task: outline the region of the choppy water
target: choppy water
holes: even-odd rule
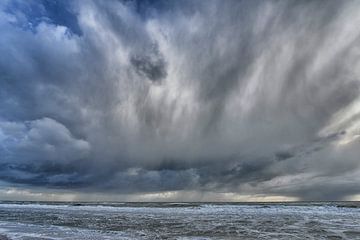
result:
[[[31,240],[42,239],[168,239],[360,239],[360,212],[359,203],[307,203],[285,204],[237,204],[191,203],[187,204],[181,203],[124,203],[108,204],[25,203],[4,203],[0,204],[0,234],[4,234],[13,239]]]

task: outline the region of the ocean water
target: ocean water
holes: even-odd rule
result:
[[[360,239],[360,204],[355,202],[308,203],[244,204],[224,203],[220,204],[212,203],[95,203],[91,204],[81,203],[51,203],[17,202],[1,202],[0,207],[0,234],[5,235],[10,239],[34,240],[45,239],[130,239],[259,239]]]

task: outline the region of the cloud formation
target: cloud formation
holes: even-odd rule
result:
[[[0,177],[9,186],[21,186],[27,189],[69,189],[78,193],[143,194],[172,191],[192,191],[195,199],[203,192],[234,194],[295,197],[306,200],[338,200],[360,193],[359,139],[360,115],[360,50],[359,45],[360,3],[356,1],[196,1],[46,1],[25,1],[10,0],[0,3]]]

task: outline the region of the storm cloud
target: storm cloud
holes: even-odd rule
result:
[[[276,196],[280,196],[305,200],[339,200],[360,194],[360,141],[360,14],[360,1],[128,1],[112,0],[58,1],[54,0],[30,1],[7,0],[0,3],[0,176],[3,188],[12,187],[47,192],[69,190],[76,193],[139,194],[185,191],[192,192],[193,196],[186,199],[198,200],[201,193]]]

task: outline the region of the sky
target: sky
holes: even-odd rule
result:
[[[0,7],[0,200],[123,201],[281,201],[304,200],[360,200],[360,1],[271,1],[181,0],[177,1],[93,0],[2,0]]]

